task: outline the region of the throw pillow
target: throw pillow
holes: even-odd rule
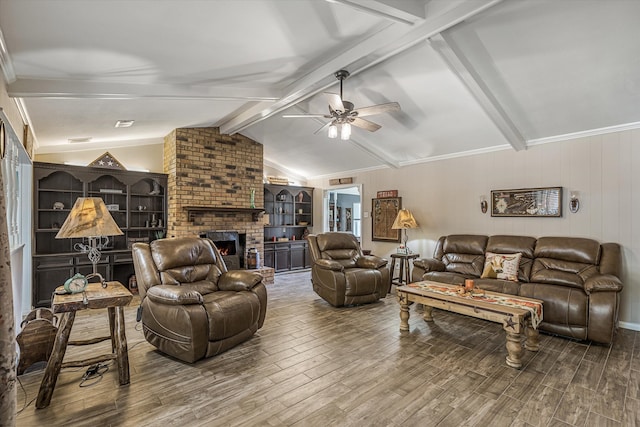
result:
[[[520,260],[522,256],[522,253],[510,254],[498,254],[490,252],[487,252],[483,271],[481,278],[493,278],[512,281],[518,281],[518,272]]]

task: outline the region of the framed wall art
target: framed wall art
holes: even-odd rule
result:
[[[398,213],[401,208],[401,197],[390,197],[388,198],[376,198],[372,199],[372,240],[374,241],[401,242],[401,230],[395,230],[391,228]]]
[[[491,190],[491,217],[562,217],[562,187],[546,187],[544,188],[518,189],[510,190]]]

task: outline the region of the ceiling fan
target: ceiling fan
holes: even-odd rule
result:
[[[362,118],[362,117],[389,112],[400,111],[400,105],[396,102],[384,103],[356,109],[354,108],[354,104],[343,99],[343,80],[347,78],[350,74],[347,70],[340,70],[335,73],[335,77],[340,81],[340,94],[325,92],[328,98],[329,104],[329,114],[292,114],[282,115],[286,118],[323,118],[332,119],[314,133],[315,135],[328,127],[328,134],[329,138],[336,138],[340,129],[340,135],[342,140],[349,140],[351,133],[351,125],[373,132],[377,131],[381,126],[377,124]]]

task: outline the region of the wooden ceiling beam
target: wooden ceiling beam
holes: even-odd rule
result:
[[[265,109],[257,113],[250,111],[243,112],[216,124],[222,133],[231,134],[239,132],[248,127],[284,110],[338,83],[333,75],[337,70],[346,69],[350,72],[352,76],[403,52],[421,42],[501,2],[503,0],[465,0],[459,4],[446,10],[439,11],[432,16],[427,17],[421,24],[412,26],[398,23],[393,23],[381,28],[374,34],[368,35],[359,42],[349,48],[343,50],[337,55],[316,67],[313,71],[284,89],[284,96]]]
[[[498,128],[513,148],[517,151],[524,150],[527,146],[524,138],[508,114],[490,90],[484,81],[473,67],[470,62],[450,37],[445,34],[439,34],[434,36],[430,40],[430,44],[440,55],[449,67],[452,72],[458,77],[471,93],[478,102],[481,107]]]

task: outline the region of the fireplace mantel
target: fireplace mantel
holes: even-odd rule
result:
[[[264,212],[264,208],[251,208],[229,207],[222,207],[200,206],[186,206],[182,208],[188,212],[189,221],[193,222],[194,216],[200,214],[208,212],[221,213],[251,213],[253,221],[258,221],[260,217]]]

